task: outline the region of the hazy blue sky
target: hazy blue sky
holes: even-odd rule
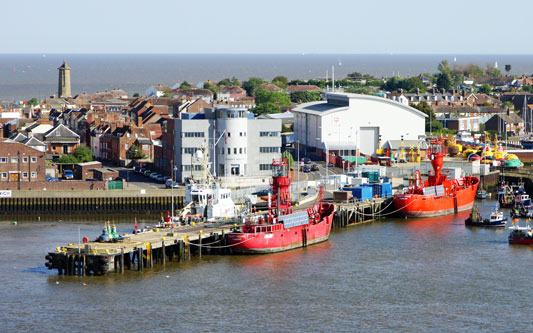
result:
[[[4,0],[1,5],[0,53],[440,53],[463,54],[533,54],[533,44],[529,42],[533,1],[519,0],[498,1],[458,0],[369,0],[365,1],[351,0],[296,0],[275,0],[257,1],[251,0],[211,1],[153,0],[93,0],[89,1],[63,0]]]

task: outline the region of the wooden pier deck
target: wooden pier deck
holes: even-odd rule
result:
[[[91,242],[79,244],[70,244],[64,247],[60,247],[46,256],[46,266],[50,269],[57,269],[59,275],[102,275],[109,272],[124,273],[125,269],[141,271],[145,268],[151,268],[155,264],[164,264],[168,261],[180,261],[189,260],[192,253],[199,255],[203,253],[218,253],[226,251],[224,234],[236,226],[230,223],[221,225],[201,222],[194,225],[179,226],[172,229],[168,228],[155,229],[137,234],[123,235],[123,239],[116,242],[105,243],[101,242]]]
[[[342,203],[336,204],[336,209],[333,226],[337,228],[347,227],[349,226],[373,221],[382,217],[392,210],[392,197],[388,198],[376,198],[370,201]]]

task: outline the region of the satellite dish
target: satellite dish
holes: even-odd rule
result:
[[[203,152],[200,150],[196,150],[195,155],[196,158],[198,159],[202,159],[203,157]]]

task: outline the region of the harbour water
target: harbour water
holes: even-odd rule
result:
[[[66,216],[40,219],[28,217],[14,226],[10,218],[0,218],[0,282],[1,287],[0,319],[3,331],[122,331],[126,330],[167,331],[360,331],[376,330],[401,331],[471,331],[528,331],[532,323],[528,301],[533,297],[530,262],[533,258],[533,247],[507,245],[507,230],[465,228],[464,221],[468,212],[454,216],[420,219],[389,219],[333,231],[329,242],[306,248],[276,254],[251,256],[210,256],[194,257],[190,262],[170,263],[140,272],[128,271],[123,275],[96,277],[59,276],[44,267],[46,253],[58,246],[78,240],[78,226],[82,236],[96,237],[102,228],[103,222],[92,222],[90,217],[70,219]],[[134,226],[131,217],[119,219],[118,230],[127,233]],[[481,212],[486,215],[495,205],[494,201],[479,202]],[[149,220],[139,220],[141,225]]]
[[[203,81],[235,77],[245,80],[253,76],[269,80],[278,75],[283,75],[291,79],[308,79],[325,78],[327,70],[331,79],[331,68],[335,65],[335,78],[344,78],[348,73],[355,72],[370,74],[377,77],[397,75],[406,77],[423,73],[436,73],[438,64],[444,59],[448,60],[451,66],[455,64],[464,65],[472,63],[484,68],[488,65],[492,66],[497,62],[501,71],[506,64],[512,64],[511,74],[533,73],[532,55],[477,55],[423,54],[0,54],[0,100],[27,100],[33,97],[42,99],[57,92],[58,68],[65,59],[71,68],[72,94],[78,94],[84,92],[91,94],[95,92],[121,88],[131,95],[137,92],[143,95],[150,85],[162,83],[170,85],[185,81],[196,84]]]

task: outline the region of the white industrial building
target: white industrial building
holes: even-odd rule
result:
[[[375,154],[380,138],[382,142],[404,138],[406,140],[416,140],[425,133],[425,114],[404,104],[381,97],[338,92],[327,92],[325,101],[314,102],[302,104],[292,110],[294,114],[294,124],[295,140],[299,141],[302,148],[311,153],[326,150],[332,151],[342,156],[355,154],[357,149],[364,154],[370,155]]]
[[[206,108],[205,113],[197,114],[181,113],[182,118],[169,120],[174,122],[174,163],[177,167],[176,178],[183,182],[189,178],[199,179],[203,172],[201,159],[196,156],[197,151],[206,149],[206,160],[211,173],[225,181],[232,181],[234,186],[244,178],[264,178],[270,176],[272,161],[281,157],[281,119],[259,119],[243,108],[234,108],[226,106],[218,106],[214,108]]]

